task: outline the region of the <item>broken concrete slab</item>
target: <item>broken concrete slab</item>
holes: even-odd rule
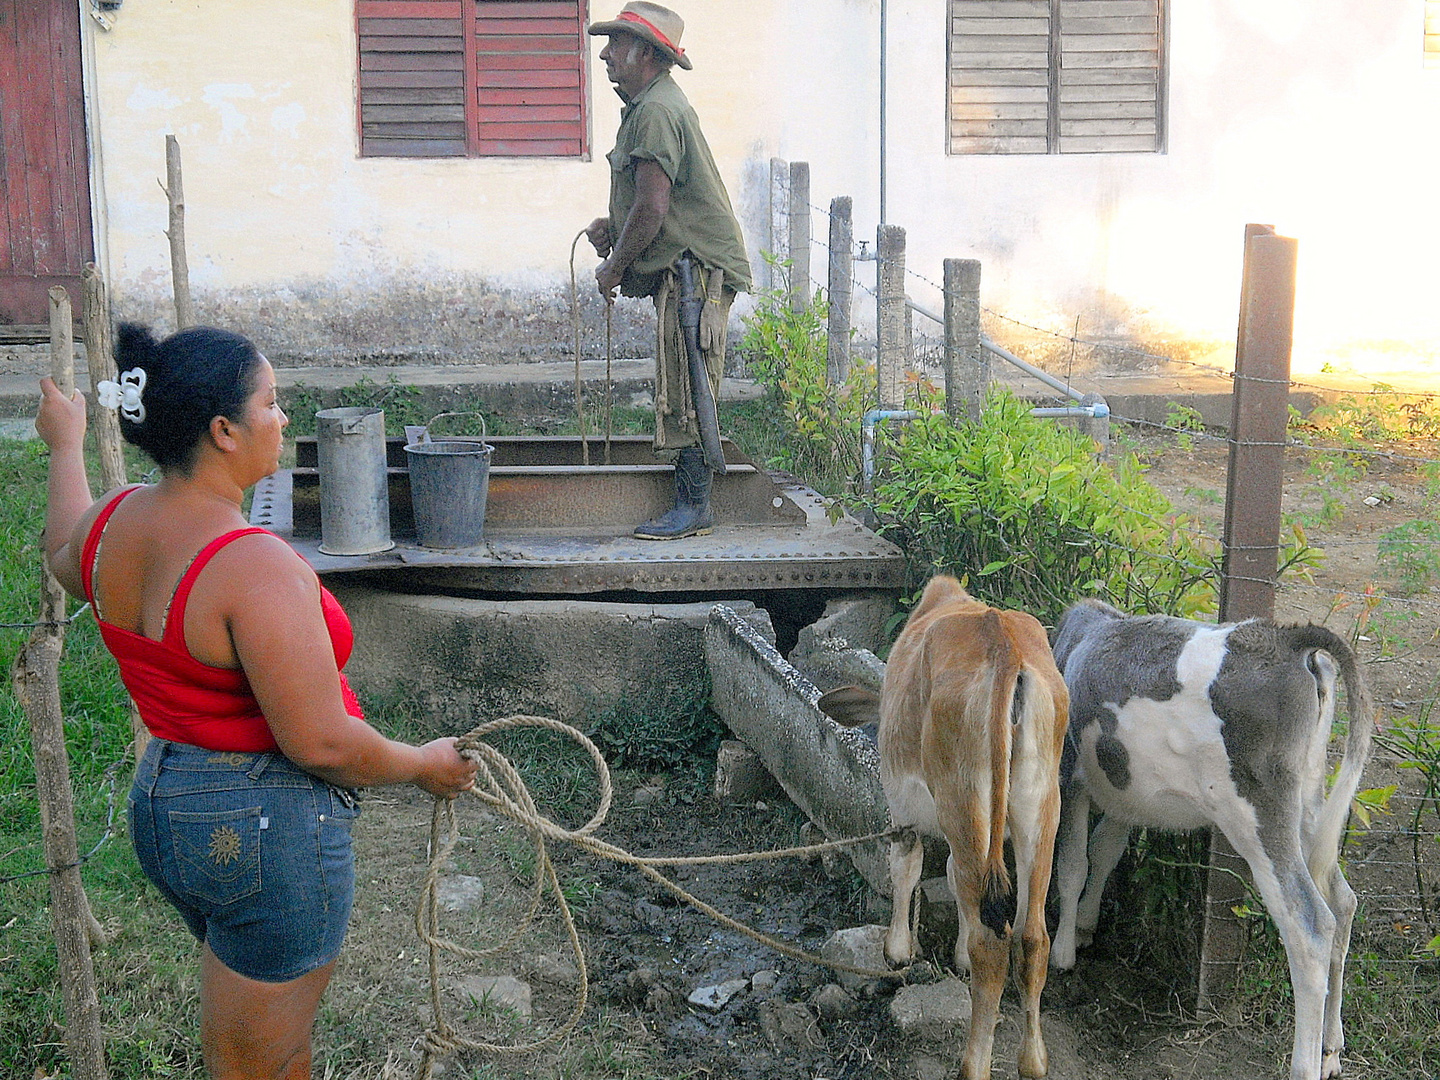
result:
[[[751,803],[777,792],[778,785],[754,750],[739,740],[729,739],[722,741],[716,754],[716,771],[713,788],[715,798],[723,802],[744,802]]]
[[[777,652],[771,642],[740,611],[719,603],[712,609],[703,637],[712,690],[711,709],[757,754],[791,799],[834,840],[881,832],[887,827],[888,813],[879,780],[879,756],[875,744],[860,734],[841,727],[815,707],[821,692]],[[887,842],[874,840],[845,850],[854,865],[876,890],[889,894]]]
[[[828,600],[822,617],[800,631],[796,649],[802,653],[807,652],[819,642],[827,640],[843,642],[846,647],[865,650],[874,653],[882,649],[887,640],[886,628],[896,609],[895,599],[889,594],[865,593]]]
[[[532,1014],[532,991],[528,983],[509,975],[491,976],[470,975],[456,980],[451,989],[462,1002],[508,1009],[521,1018],[528,1019]]]
[[[820,948],[820,955],[827,961],[880,971],[888,970],[889,966],[884,955],[884,941],[888,927],[873,924],[858,927],[844,928],[833,932]],[[853,972],[836,970],[835,974],[841,987],[854,992],[860,992],[877,980]]]
[[[943,1040],[954,1036],[968,1025],[971,1009],[970,993],[967,984],[959,978],[950,978],[932,984],[902,987],[891,1000],[890,1011],[892,1020],[903,1034],[930,1040]]]
[[[885,627],[896,606],[889,595],[868,594],[852,596],[829,602],[821,619],[799,630],[796,644],[789,654],[788,661],[823,691],[846,685],[858,685],[880,693],[886,665],[874,654],[886,641]]]
[[[719,984],[696,988],[687,998],[688,1002],[712,1012],[717,1012],[724,1008],[735,996],[749,987],[749,980],[745,978],[735,978]]]
[[[441,910],[447,912],[457,912],[469,910],[479,903],[484,895],[484,881],[478,877],[460,874],[456,874],[440,878],[436,883],[436,900]]]

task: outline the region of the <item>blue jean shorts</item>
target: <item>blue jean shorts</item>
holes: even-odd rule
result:
[[[231,970],[257,981],[285,983],[335,960],[344,940],[353,898],[354,876],[350,828],[359,811],[355,794],[310,775],[279,753],[220,752],[152,738],[138,766],[129,799],[131,838],[142,870],[182,915],[190,930]]]

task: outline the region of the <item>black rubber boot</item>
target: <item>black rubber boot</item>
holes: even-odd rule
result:
[[[634,531],[635,537],[658,540],[672,540],[692,536],[710,534],[713,530],[713,519],[710,508],[711,470],[705,462],[702,449],[698,447],[680,449],[675,469],[675,505],[659,518],[640,525]]]

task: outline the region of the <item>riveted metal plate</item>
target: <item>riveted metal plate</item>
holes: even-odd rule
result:
[[[712,498],[718,521],[713,534],[668,542],[642,541],[629,534],[635,524],[663,511],[669,504],[673,474],[668,466],[655,464],[649,438],[614,440],[611,465],[579,465],[579,440],[509,440],[496,439],[482,544],[464,550],[432,550],[415,545],[407,476],[391,459],[392,550],[368,556],[332,556],[319,552],[318,479],[314,468],[313,443],[297,452],[297,468],[269,477],[256,488],[250,520],[283,535],[323,574],[364,575],[386,585],[411,591],[455,589],[563,595],[603,592],[694,592],[785,589],[897,589],[904,585],[904,561],[899,549],[848,517],[831,523],[826,500],[802,485],[776,481],[726,442],[727,474],[716,479]],[[602,460],[598,440],[592,440],[592,460]]]

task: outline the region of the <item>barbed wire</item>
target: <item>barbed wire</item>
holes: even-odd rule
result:
[[[90,604],[87,602],[70,615],[60,620],[40,620],[28,622],[0,622],[0,629],[34,629],[42,627],[55,627],[68,626],[90,610]]]
[[[82,866],[92,858],[115,832],[115,810],[116,774],[119,768],[128,758],[128,754],[106,766],[104,771],[107,789],[107,808],[106,825],[100,837],[87,853],[78,857],[76,861],[59,867],[47,868],[24,872],[0,878],[0,887],[27,878],[57,873]]]

